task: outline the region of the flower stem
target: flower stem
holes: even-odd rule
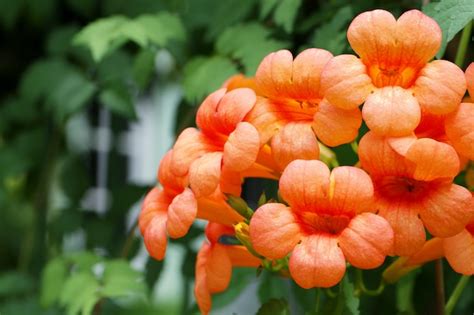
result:
[[[469,281],[470,277],[465,275],[460,278],[460,279],[457,284],[446,305],[445,310],[444,310],[446,315],[450,315],[453,310],[463,291]]]
[[[473,24],[471,20],[464,28],[461,37],[455,59],[455,64],[462,68],[463,66],[466,53],[467,49],[468,48],[471,35],[472,27]]]
[[[436,305],[436,310],[435,314],[438,315],[444,315],[445,294],[444,289],[444,283],[443,266],[442,259],[437,259],[435,262],[435,283]]]
[[[375,289],[367,289],[367,288],[364,283],[362,270],[358,269],[356,269],[356,286],[360,293],[370,296],[376,296],[381,295],[385,288],[385,282],[383,278],[381,280],[379,286]]]
[[[318,314],[320,302],[321,289],[319,288],[315,288],[316,292],[315,310],[314,314]]]

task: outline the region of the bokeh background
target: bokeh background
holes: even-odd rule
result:
[[[0,315],[38,314],[192,314],[197,312],[192,292],[196,252],[203,240],[203,222],[197,222],[185,238],[171,242],[164,263],[148,258],[136,226],[141,201],[146,191],[156,184],[156,173],[160,159],[171,146],[180,130],[193,125],[196,108],[206,95],[220,86],[229,76],[239,73],[253,75],[261,59],[270,52],[280,49],[288,49],[295,53],[309,47],[325,48],[334,54],[351,53],[346,37],[347,26],[357,13],[381,7],[397,15],[411,8],[433,10],[432,5],[421,1],[363,0],[261,0],[0,0]],[[257,277],[255,270],[236,269],[230,289],[215,297],[213,313],[218,314],[253,314],[270,298],[285,298],[293,314],[310,314],[316,299],[314,290],[303,291],[290,281],[264,272]],[[345,291],[324,314],[432,314],[434,306],[434,265],[428,264],[395,285],[388,286],[382,296],[358,299]],[[255,202],[262,191],[275,191],[275,182],[247,180],[243,193]],[[456,309],[459,314],[471,314],[474,310],[474,282],[470,281]],[[358,159],[349,144],[334,149],[341,165],[354,165]],[[443,58],[454,61],[459,34],[449,34],[452,38]],[[451,292],[458,278],[445,264],[446,292]],[[369,286],[376,287],[383,267],[364,275]],[[472,42],[466,60],[472,60]],[[463,182],[463,174],[457,180]]]

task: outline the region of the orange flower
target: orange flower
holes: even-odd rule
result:
[[[446,259],[447,259],[451,267],[457,272],[466,275],[474,275],[474,219],[460,233],[454,236],[449,238],[445,238],[443,242],[443,247]],[[470,205],[472,210],[474,207],[474,200]]]
[[[459,160],[455,151],[451,146],[428,138],[414,139],[411,143],[405,142],[398,146],[396,151],[390,146],[386,140],[372,132],[368,132],[361,140],[359,146],[359,156],[362,166],[371,175],[375,190],[375,207],[381,216],[387,219],[394,231],[394,254],[404,256],[412,255],[419,250],[425,242],[425,227],[432,235],[442,237],[450,237],[460,232],[474,213],[468,206],[471,198],[470,192],[463,187],[453,184],[452,181],[459,171]]]
[[[331,58],[332,54],[325,50],[313,48],[305,50],[293,59],[291,52],[282,49],[265,57],[259,66],[255,76],[256,88],[259,95],[264,96],[258,98],[257,103],[246,119],[258,129],[260,136],[261,143],[266,144],[271,138],[271,150],[273,158],[279,169],[283,170],[293,159],[319,159],[319,148],[317,138],[327,145],[334,146],[349,142],[355,139],[361,123],[361,112],[357,109],[343,110],[331,105],[324,97],[320,90],[320,78],[322,70]]]
[[[403,13],[397,21],[390,12],[382,10],[375,10],[362,13],[354,19],[349,27],[347,35],[350,45],[361,58],[351,55],[337,56],[330,61],[322,73],[321,88],[325,96],[330,103],[342,109],[353,109],[365,102],[362,115],[368,127],[379,135],[395,137],[409,135],[419,124],[422,110],[439,115],[447,114],[456,110],[466,90],[466,86],[462,70],[452,63],[442,60],[429,61],[434,57],[440,46],[442,36],[440,28],[434,20],[417,10],[413,10]]]
[[[258,163],[260,148],[260,138],[257,129],[249,123],[242,120],[252,108],[256,101],[256,94],[249,88],[239,88],[228,92],[224,89],[220,89],[207,97],[198,110],[196,121],[200,131],[194,128],[185,129],[178,138],[174,146],[171,167],[174,174],[178,176],[186,176],[189,172],[189,184],[196,196],[207,196],[215,192],[219,185],[222,191],[236,195],[240,195],[241,177],[251,176],[255,173],[263,177],[276,178],[271,169]]]
[[[190,228],[196,217],[225,224],[235,224],[243,219],[240,215],[227,205],[222,194],[217,192],[210,196],[197,198],[195,196],[191,189],[187,188],[187,181],[185,177],[177,177],[172,174],[170,170],[172,151],[169,151],[162,160],[160,165],[158,177],[163,188],[153,188],[147,195],[143,203],[139,219],[139,225],[142,236],[143,235],[146,247],[151,256],[158,260],[162,260],[165,255],[167,243],[167,235],[173,238],[180,238],[186,235]]]
[[[212,304],[211,294],[219,293],[227,289],[231,279],[233,267],[257,267],[261,264],[260,260],[250,254],[244,246],[238,245],[225,245],[219,243],[219,238],[224,235],[233,236],[235,230],[231,227],[215,223],[209,223],[206,228],[206,235],[209,242],[205,242],[199,251],[197,258],[195,274],[196,278],[194,291],[197,303],[202,314],[208,314],[211,308]]]
[[[344,275],[346,267],[346,260],[357,268],[368,269],[380,266],[393,245],[393,232],[386,220],[372,213],[361,213],[370,209],[373,196],[373,187],[369,176],[362,170],[352,167],[336,167],[331,173],[325,164],[317,160],[309,161],[297,160],[290,163],[284,171],[280,180],[280,193],[289,205],[274,203],[265,204],[256,211],[250,222],[250,236],[254,249],[259,253],[271,259],[280,259],[292,252],[289,262],[289,271],[294,280],[303,288],[320,287],[329,287],[338,283]]]

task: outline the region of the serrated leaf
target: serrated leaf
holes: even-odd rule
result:
[[[149,84],[155,70],[155,54],[152,50],[144,49],[137,55],[134,61],[132,70],[133,76],[138,86],[142,89],[146,88]]]
[[[474,19],[474,1],[470,0],[441,0],[443,1],[430,3],[423,7],[423,12],[437,21],[442,30],[443,36],[441,47],[436,56],[439,60],[443,56],[448,42],[450,42],[459,31],[463,29],[466,24]]]
[[[101,295],[105,297],[121,297],[125,296],[130,297],[134,296],[137,297],[145,298],[147,290],[146,285],[140,272],[135,270],[124,260],[114,260],[105,263],[105,269],[102,281],[103,281],[103,286],[101,290]]]
[[[136,119],[136,114],[133,102],[129,93],[125,86],[118,85],[107,88],[99,93],[99,102],[104,106],[113,112],[126,118],[131,119]]]
[[[25,294],[31,292],[34,287],[33,279],[26,274],[14,271],[10,271],[4,273],[0,275],[0,298],[11,297],[17,295]]]
[[[285,299],[271,299],[260,307],[257,313],[257,315],[290,315],[290,312],[288,304]]]
[[[294,23],[297,16],[298,11],[302,1],[300,0],[281,0],[274,12],[274,19],[275,23],[283,28],[287,33],[291,33],[293,29]]]
[[[205,96],[219,88],[224,82],[227,79],[238,72],[237,68],[229,59],[218,56],[212,57],[196,57],[187,63],[184,69],[184,79],[183,84],[185,97],[188,102],[196,104],[196,103],[201,101]]]
[[[352,10],[350,6],[345,6],[338,10],[334,16],[329,23],[325,24],[318,28],[316,30],[310,42],[312,46],[325,49],[331,52],[335,55],[343,53],[347,46],[346,34],[345,30],[346,28],[346,24],[352,19],[353,15]]]
[[[61,257],[49,261],[42,273],[41,289],[40,300],[40,304],[45,308],[49,307],[55,303],[59,298],[61,294],[63,286],[67,276],[68,270],[67,264],[66,260]]]
[[[79,271],[83,271],[92,272],[92,267],[96,264],[102,261],[102,258],[90,252],[78,252],[76,253],[68,254],[66,258],[74,264],[74,269],[76,269]]]
[[[68,315],[74,315],[79,313],[83,307],[89,305],[93,302],[95,303],[100,298],[98,294],[100,286],[99,283],[92,274],[85,272],[79,272],[69,277],[64,284],[59,300],[60,304],[66,308]]]
[[[165,46],[172,40],[181,41],[185,39],[186,35],[185,29],[180,20],[176,15],[171,14],[167,12],[162,12],[152,15],[144,15],[140,16],[136,19],[136,23],[142,27],[146,34],[147,38],[149,42],[161,47]]]
[[[271,31],[267,28],[257,23],[250,23],[248,24],[242,24],[229,28],[218,37],[216,44],[216,49],[219,54],[227,55],[235,59],[240,60],[245,69],[246,75],[253,75],[262,59],[269,53],[289,46],[289,43],[271,38]],[[260,43],[257,45],[254,43]]]
[[[278,0],[261,0],[260,3],[260,15],[259,13],[260,19],[263,19],[267,17],[268,15],[275,7],[278,2]]]

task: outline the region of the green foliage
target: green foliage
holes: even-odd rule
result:
[[[443,38],[441,48],[437,54],[437,58],[440,59],[444,54],[447,45],[459,31],[463,29],[465,25],[474,19],[474,2],[470,0],[442,0],[439,2],[434,2],[430,3],[423,8],[424,13],[430,16],[436,20],[440,26],[443,33]]]
[[[33,279],[29,276],[23,273],[12,271],[5,273],[0,275],[0,298],[7,297],[11,297],[26,294],[32,291],[34,287],[34,283]]]
[[[354,295],[354,285],[350,281],[347,274],[339,284],[337,296],[333,298],[329,298],[327,303],[325,304],[321,314],[346,315],[356,315],[360,314],[359,309],[359,305],[360,303],[359,298]]]
[[[112,112],[130,119],[136,119],[136,115],[132,99],[127,91],[126,87],[122,86],[122,84],[116,84],[118,85],[107,87],[109,88],[105,89],[99,94],[98,99],[101,104]]]
[[[285,299],[270,299],[269,301],[262,305],[259,309],[257,313],[257,315],[290,315],[290,312],[288,304]]]
[[[291,33],[297,16],[298,10],[301,4],[301,0],[281,0],[278,4],[274,12],[274,16],[273,16],[275,23],[283,28],[287,33]]]
[[[100,61],[107,55],[126,43],[130,41],[135,43],[142,47],[154,45],[160,47],[164,47],[174,40],[184,40],[185,34],[184,29],[178,17],[165,12],[153,15],[142,15],[135,19],[131,19],[124,16],[114,16],[101,19],[90,24],[74,37],[74,43],[78,45],[83,45],[89,48],[95,61]]]

